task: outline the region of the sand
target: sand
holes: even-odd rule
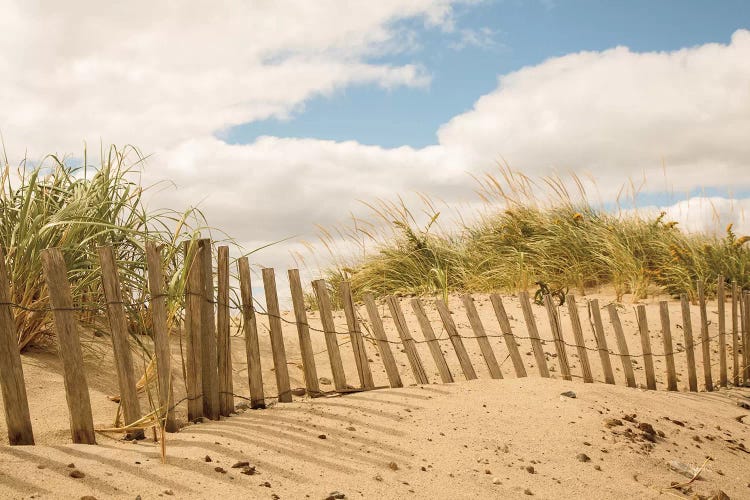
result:
[[[666,392],[663,357],[655,357],[658,391],[626,388],[620,358],[612,357],[617,386],[604,385],[597,352],[588,353],[597,384],[561,380],[551,341],[544,346],[553,379],[539,379],[528,340],[518,340],[529,378],[516,379],[502,339],[490,338],[505,379],[491,380],[475,341],[464,339],[480,380],[465,381],[449,341],[441,342],[456,383],[441,384],[427,345],[417,346],[432,384],[322,398],[295,397],[294,403],[274,404],[275,383],[267,330],[260,326],[264,384],[271,406],[264,410],[243,410],[223,421],[188,425],[167,438],[167,464],[161,464],[160,446],[151,439],[132,443],[99,434],[97,446],[71,445],[60,365],[53,346],[34,350],[22,356],[37,446],[0,448],[0,498],[158,497],[195,498],[224,498],[232,495],[253,498],[325,498],[337,490],[350,498],[514,498],[530,496],[541,498],[643,498],[711,492],[719,488],[732,498],[750,498],[750,412],[737,404],[750,401],[750,389],[730,388],[707,393]],[[117,406],[107,397],[118,392],[107,338],[83,336],[95,426],[111,427]],[[292,387],[304,386],[295,326],[284,322],[284,335]],[[235,336],[232,341],[235,393],[248,397],[243,337]],[[670,460],[704,468],[699,478],[681,491],[664,489],[689,479],[669,469]],[[621,311],[631,353],[641,352],[634,314],[629,305]],[[323,335],[312,331],[319,377],[331,378]],[[488,297],[476,296],[476,303],[488,334],[500,334]],[[657,302],[646,302],[654,353],[662,353]],[[506,305],[515,333],[527,336],[517,299],[506,298]],[[366,344],[376,385],[388,383],[374,345]],[[349,344],[341,345],[348,382],[358,386],[356,370]],[[471,332],[457,296],[449,302],[462,334]],[[675,347],[683,343],[679,304],[671,303]],[[393,346],[405,385],[414,383],[405,354]],[[533,306],[542,338],[552,338],[543,308]],[[414,338],[423,338],[407,301],[402,302]],[[681,392],[687,384],[683,353],[676,360]],[[426,307],[439,338],[445,336],[431,304]],[[567,349],[573,373],[581,375],[576,350]],[[398,339],[386,308],[381,307],[390,339]],[[561,313],[566,341],[574,342],[564,307]],[[580,308],[587,342],[594,345],[584,308]],[[636,381],[645,385],[643,363],[636,357]],[[246,461],[256,468],[252,476],[231,465]],[[604,310],[604,317],[610,348],[617,348]],[[710,304],[711,334],[715,333],[716,302]],[[718,383],[718,356],[712,351],[714,379]],[[701,355],[698,349],[698,381],[703,388]],[[607,293],[597,295],[602,306],[613,300]],[[180,344],[174,341],[174,362],[179,360]],[[185,404],[178,407],[178,419],[185,421]],[[336,313],[337,325],[346,324],[342,313]],[[183,397],[184,387],[176,383],[177,398]],[[83,472],[84,478],[69,477],[73,470]],[[697,339],[698,310],[692,318]],[[319,327],[317,315],[311,315],[311,326]],[[560,396],[571,389],[577,398]]]

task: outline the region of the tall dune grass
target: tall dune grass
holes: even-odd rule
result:
[[[625,294],[632,294],[637,301],[651,294],[694,294],[696,280],[703,280],[711,292],[719,275],[750,288],[750,250],[746,243],[750,238],[736,236],[730,224],[723,235],[689,234],[681,231],[677,223],[665,219],[665,214],[643,214],[595,208],[589,201],[584,183],[574,176],[566,182],[556,176],[535,181],[509,169],[502,169],[500,174],[478,178],[484,209],[472,222],[459,224],[448,230],[433,230],[441,214],[427,197],[421,197],[430,224],[420,227],[412,210],[401,201],[395,203],[381,202],[369,205],[372,217],[354,220],[353,225],[321,234],[321,239],[331,252],[337,238],[353,243],[359,250],[355,257],[337,261],[323,272],[335,288],[343,279],[350,280],[355,296],[368,291],[377,294],[444,294],[455,291],[481,292],[502,291],[511,292],[536,286],[536,282],[544,282],[553,288],[572,289],[582,292],[595,286],[612,285],[620,301]]]

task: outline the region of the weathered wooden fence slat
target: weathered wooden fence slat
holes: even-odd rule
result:
[[[248,377],[251,403],[251,408],[265,408],[265,402],[261,361],[258,336],[257,320],[253,301],[251,273],[248,258],[243,255],[238,261],[243,320],[243,324],[248,370]]]
[[[275,272],[273,268],[262,268],[262,278],[264,286],[271,344],[273,361],[275,370],[274,370],[277,386],[278,402],[292,402],[292,397],[288,369],[281,322],[281,316],[278,299],[275,276]]]
[[[697,288],[701,326],[701,339],[702,355],[705,387],[708,392],[713,391],[713,385],[711,367],[709,338],[706,299],[703,281],[697,280]]]
[[[582,372],[582,378],[585,383],[592,383],[593,379],[587,350],[585,346],[585,342],[581,323],[575,297],[573,294],[568,294],[566,297],[570,319]]]
[[[305,307],[304,298],[299,271],[296,269],[288,269],[288,275],[291,295],[302,360],[306,391],[313,396],[320,393],[319,384],[314,355],[310,336],[308,319]]]
[[[725,281],[723,276],[719,275],[717,282],[717,295],[718,317],[719,355],[720,379],[719,383],[720,387],[727,387],[727,355],[726,332],[726,319],[725,302],[726,298],[725,289]]]
[[[22,364],[20,356],[16,326],[11,306],[11,294],[6,264],[6,256],[4,250],[0,246],[0,388],[2,392],[8,437],[10,445],[34,445],[34,440]]]
[[[491,294],[490,299],[497,319],[499,324],[517,377],[526,377],[527,375],[524,363],[518,350],[518,346],[515,338],[505,309],[501,298],[499,294]]]
[[[496,379],[502,379],[503,377],[501,370],[494,353],[474,303],[474,298],[470,295],[466,294],[461,297],[470,325],[477,339],[480,349],[482,355],[488,368],[491,378]]]
[[[217,258],[217,279],[218,283],[217,304],[217,335],[219,399],[220,405],[220,412],[222,416],[228,416],[235,410],[234,401],[232,358],[230,333],[231,328],[230,309],[230,279],[229,246],[219,246]]]
[[[356,366],[362,389],[372,389],[374,385],[364,341],[362,334],[356,309],[351,291],[350,284],[345,281],[341,283],[340,291],[342,296],[343,306],[346,318]]]
[[[52,306],[59,351],[62,362],[67,404],[69,409],[72,439],[75,444],[96,444],[88,386],[84,371],[84,367],[77,321],[73,309],[73,301],[65,262],[60,248],[49,248],[41,252],[42,264]]]
[[[129,425],[139,420],[142,416],[136,389],[136,381],[129,341],[128,326],[116,264],[113,246],[106,246],[97,248],[102,276],[102,285],[106,302],[115,364],[117,374],[124,424]],[[143,431],[131,433],[131,437],[139,437],[143,435]]]
[[[212,420],[218,420],[220,415],[217,344],[215,316],[212,247],[210,239],[202,239],[198,242],[201,249],[201,268],[203,291],[203,296],[201,318],[201,358],[204,416]]]
[[[627,386],[630,387],[636,387],[633,367],[628,347],[625,336],[619,316],[616,305],[612,303],[607,306],[607,307],[610,318],[616,337],[619,351]]]
[[[382,320],[377,308],[377,305],[372,295],[368,293],[363,296],[363,300],[369,317],[373,335],[375,337],[383,364],[391,387],[403,387],[403,384],[387,337],[383,325]]]
[[[315,280],[312,284],[318,305],[330,362],[335,388],[339,392],[347,389],[347,383],[339,348],[337,334],[335,328],[332,312],[331,304],[325,280]]]
[[[564,341],[562,334],[562,330],[558,313],[556,306],[553,304],[551,295],[547,294],[544,297],[545,306],[550,324],[554,343],[561,371],[562,378],[565,380],[572,380],[567,354]]]
[[[692,321],[690,311],[690,305],[687,294],[680,294],[682,316],[683,324],[682,323],[685,345],[689,385],[690,392],[697,392],[698,389],[694,349],[694,343],[692,329]]]
[[[677,391],[677,381],[675,369],[675,364],[673,350],[673,345],[671,333],[671,325],[668,305],[668,301],[662,301],[659,303],[660,309],[660,314],[662,337],[665,356],[667,375],[667,391]]]
[[[589,320],[594,334],[600,359],[604,373],[606,383],[611,384],[615,384],[614,374],[612,369],[610,355],[602,320],[599,303],[597,299],[591,299],[588,303]]]
[[[186,342],[185,364],[186,380],[186,392],[188,411],[188,420],[192,422],[204,416],[203,405],[202,354],[201,328],[203,301],[202,266],[201,256],[202,248],[195,242],[185,242],[185,264],[187,271],[187,277],[185,289],[185,320]]]
[[[535,319],[533,313],[528,292],[524,290],[519,293],[518,297],[520,302],[527,327],[528,335],[531,340],[532,349],[534,354],[539,372],[542,377],[549,378],[549,372],[541,339],[539,335]]]
[[[176,432],[178,428],[175,419],[174,398],[172,380],[171,355],[167,319],[167,298],[165,294],[165,284],[163,272],[161,252],[154,241],[146,241],[146,252],[150,300],[153,329],[154,350],[157,368],[157,376],[158,398],[161,418],[164,418],[164,427],[167,432]]]
[[[435,305],[445,329],[453,346],[465,377],[468,380],[476,379],[477,376],[467,352],[453,320],[447,305],[442,299],[435,299]]]
[[[732,287],[731,292],[732,296],[731,313],[732,343],[733,371],[733,382],[735,386],[740,386],[740,361],[738,335],[740,334],[738,320],[738,307],[739,293],[738,286],[736,281],[732,281]]]
[[[647,388],[651,390],[656,390],[656,382],[653,358],[652,352],[645,306],[641,304],[637,306],[636,314],[638,326],[640,334],[643,356],[643,361],[646,374]]]
[[[431,324],[427,316],[421,301],[414,297],[410,302],[411,306],[420,325],[424,337],[427,342],[433,358],[443,383],[450,383],[454,382],[452,374],[448,366],[444,356],[439,342],[437,339]]]
[[[429,384],[429,380],[425,371],[414,341],[408,328],[404,315],[397,298],[389,295],[386,300],[398,333],[402,341],[402,343],[417,384]]]

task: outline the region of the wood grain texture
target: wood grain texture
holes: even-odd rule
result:
[[[545,306],[550,324],[552,335],[563,380],[572,380],[566,349],[562,333],[562,329],[557,308],[553,303],[551,295],[547,294],[544,297]]]
[[[383,364],[391,387],[403,387],[403,383],[400,376],[391,348],[390,343],[384,329],[381,317],[378,311],[376,302],[371,294],[364,294],[363,299],[373,332],[374,337],[375,337]]]
[[[218,420],[220,415],[218,364],[218,360],[215,315],[212,248],[211,239],[202,239],[198,242],[201,249],[200,257],[203,293],[201,320],[201,340],[203,403],[204,416],[212,420]]]
[[[153,331],[154,348],[157,367],[157,378],[159,405],[161,411],[160,415],[164,420],[164,427],[167,432],[176,432],[178,428],[175,419],[173,385],[172,380],[171,353],[169,343],[169,334],[167,320],[167,301],[161,253],[159,248],[154,241],[146,241],[146,252]]]
[[[304,296],[298,269],[289,269],[288,275],[298,337],[299,342],[305,380],[306,391],[311,395],[315,395],[320,393],[319,383],[313,349],[310,335],[308,319],[305,307]]]
[[[356,366],[360,382],[362,388],[367,390],[374,388],[374,384],[363,337],[359,321],[349,282],[345,281],[341,283],[340,290],[344,310],[347,322],[352,347]]]
[[[497,319],[501,329],[517,378],[526,377],[527,373],[521,356],[518,347],[516,340],[513,334],[509,319],[500,295],[495,293],[489,296]]]
[[[217,342],[219,398],[221,415],[228,416],[235,410],[233,392],[233,377],[230,328],[230,277],[229,246],[219,246],[217,257],[217,279],[218,283],[217,306]]]
[[[427,316],[423,306],[420,300],[416,298],[412,298],[410,304],[414,312],[419,324],[424,337],[428,344],[430,351],[443,383],[452,383],[454,380],[444,356],[439,342],[437,339],[431,324]]]
[[[447,305],[442,299],[435,299],[435,305],[444,327],[453,346],[465,377],[468,380],[477,379],[477,376],[459,333],[453,320]]]
[[[59,248],[52,248],[41,251],[41,259],[54,316],[56,336],[63,367],[63,374],[67,405],[69,410],[72,439],[75,444],[96,444],[88,385],[85,375],[77,321],[73,309],[73,301],[67,274],[67,270],[63,255]]]
[[[387,296],[386,301],[398,333],[400,337],[411,368],[417,384],[429,384],[429,380],[427,376],[413,338],[408,328],[404,315],[397,298],[391,296]]]
[[[331,304],[325,280],[317,280],[312,282],[313,289],[316,297],[319,309],[334,382],[335,389],[338,391],[347,390],[347,385],[346,378],[340,353],[337,335],[333,318]]]
[[[671,331],[671,324],[668,303],[667,301],[660,301],[660,316],[662,336],[665,357],[667,376],[667,391],[677,391],[677,378],[676,376],[673,346]]]
[[[647,383],[647,388],[651,390],[656,390],[656,383],[654,367],[652,350],[650,341],[649,330],[647,319],[645,305],[639,304],[636,309],[636,313],[642,348],[643,356],[643,360]]]
[[[738,320],[740,291],[736,281],[733,281],[731,291],[732,296],[731,311],[731,337],[733,365],[733,382],[735,386],[740,386],[740,362],[738,337],[740,333]]]
[[[269,324],[269,332],[277,386],[278,399],[279,403],[292,402],[292,397],[285,349],[281,322],[281,318],[276,285],[275,272],[273,268],[263,268],[262,273],[262,278],[264,286],[266,301],[266,306]]]
[[[4,250],[0,246],[0,388],[2,392],[9,445],[34,445],[34,439],[28,404],[26,389],[19,349],[16,325],[10,304],[12,300],[6,264],[6,256]]]
[[[596,343],[605,378],[605,383],[611,384],[615,384],[614,374],[612,369],[610,355],[601,316],[599,303],[597,299],[593,299],[588,302],[589,319],[595,338]]]
[[[690,311],[690,306],[687,295],[683,293],[680,296],[681,302],[682,322],[683,332],[684,336],[688,375],[689,389],[692,392],[697,392],[698,388],[697,383],[696,365],[694,351],[694,343],[692,329],[692,323]]]
[[[191,242],[185,242],[185,263],[187,275],[185,290],[185,318],[186,350],[185,354],[186,392],[188,411],[188,420],[192,422],[204,416],[203,406],[202,357],[201,324],[202,320],[203,294],[201,259],[202,250],[195,241]]]
[[[697,280],[697,290],[699,303],[699,307],[701,327],[701,343],[703,366],[705,389],[710,392],[713,391],[713,384],[711,366],[711,358],[708,326],[707,309],[704,286],[702,281]]]
[[[527,291],[521,291],[518,296],[526,324],[528,333],[539,372],[542,377],[549,378],[549,372],[543,347],[531,306],[529,295]]]
[[[593,383],[593,377],[588,356],[588,352],[585,346],[585,341],[576,300],[574,294],[567,294],[566,299],[570,320],[582,372],[582,378],[585,383]]]
[[[465,309],[470,325],[480,347],[481,352],[489,371],[491,378],[496,379],[502,379],[503,377],[501,370],[494,353],[474,303],[474,298],[470,295],[467,294],[460,296]]]
[[[248,258],[244,256],[238,259],[243,320],[243,331],[245,338],[245,342],[248,371],[248,380],[251,400],[250,404],[252,409],[265,408],[265,403],[260,352],[258,338],[257,322],[253,300],[251,275]]]
[[[129,425],[141,418],[141,411],[136,389],[136,381],[129,341],[128,324],[124,307],[113,246],[105,246],[97,248],[102,275],[102,284],[107,308],[115,365],[120,393],[120,402],[125,425]],[[134,437],[143,436],[143,431],[130,434]]]
[[[617,341],[619,353],[621,360],[626,380],[627,387],[636,387],[636,385],[632,363],[626,339],[620,319],[617,311],[617,307],[614,303],[610,303],[607,307],[611,323],[613,327]]]

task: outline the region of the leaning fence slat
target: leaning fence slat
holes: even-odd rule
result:
[[[616,337],[619,351],[624,373],[626,378],[626,383],[628,387],[636,387],[636,386],[632,363],[628,347],[625,336],[619,316],[616,304],[610,303],[607,307],[610,318]]]
[[[100,262],[102,277],[102,285],[107,306],[107,313],[109,321],[116,370],[124,423],[128,425],[141,419],[141,411],[136,390],[136,381],[129,341],[128,327],[116,265],[114,251],[112,246],[105,246],[97,249]],[[132,437],[143,436],[143,431],[131,433]]]
[[[668,302],[666,301],[660,301],[660,317],[663,342],[667,373],[667,391],[677,391],[677,381],[675,369],[675,364],[673,350],[673,345],[671,333],[671,325],[669,313]]]
[[[636,308],[637,321],[640,334],[643,356],[644,367],[646,372],[647,388],[651,390],[656,390],[656,383],[652,351],[651,346],[645,306],[641,304]]]
[[[186,296],[185,305],[186,355],[185,367],[186,373],[186,392],[188,407],[188,420],[192,422],[203,417],[203,388],[201,364],[202,360],[201,327],[203,300],[203,292],[201,258],[202,248],[198,246],[197,242],[185,242],[185,259],[187,270],[187,278],[185,290]]]
[[[569,364],[561,327],[558,311],[553,303],[550,294],[544,296],[545,307],[547,312],[557,356],[561,371],[562,378],[565,380],[572,380]]]
[[[355,305],[351,291],[350,284],[345,281],[341,283],[340,290],[342,296],[343,306],[346,318],[356,366],[362,389],[370,389],[374,388],[374,384],[363,339]]]
[[[198,242],[201,249],[201,267],[203,291],[203,296],[201,320],[201,337],[203,404],[204,416],[212,420],[218,420],[220,413],[217,346],[215,318],[212,251],[211,239],[202,239]]]
[[[21,359],[19,350],[16,326],[10,304],[12,300],[6,265],[6,256],[3,250],[0,246],[0,387],[2,392],[9,444],[14,445],[34,445],[34,440]]]
[[[531,306],[528,292],[524,290],[520,292],[518,296],[520,302],[527,327],[528,335],[531,340],[532,349],[535,357],[539,372],[542,377],[549,378],[549,372],[543,347],[538,331],[536,323]]]
[[[452,383],[454,380],[443,354],[441,347],[436,338],[434,331],[421,302],[418,298],[414,298],[410,300],[411,306],[420,325],[423,335],[429,346],[432,356],[437,367],[443,383]]]
[[[302,359],[304,377],[306,390],[308,394],[315,395],[320,393],[319,384],[314,355],[309,330],[309,325],[305,307],[304,298],[299,271],[296,269],[289,269],[288,274],[291,294]]]
[[[615,384],[614,374],[611,364],[610,354],[603,326],[598,299],[593,299],[588,302],[589,321],[594,334],[605,378],[605,382],[609,384]]]
[[[255,307],[253,302],[251,273],[248,258],[243,256],[238,261],[243,320],[243,331],[245,338],[246,355],[247,359],[251,409],[265,408],[265,403],[260,352],[258,338],[258,333]]]
[[[739,332],[738,317],[738,303],[739,295],[738,286],[736,281],[732,281],[732,303],[731,307],[732,321],[732,345],[733,367],[733,382],[735,386],[740,386],[740,363],[738,339]]]
[[[429,380],[424,369],[421,359],[416,348],[416,345],[409,331],[403,312],[397,299],[392,296],[387,296],[386,300],[398,333],[400,337],[417,384],[429,384]]]
[[[583,381],[586,383],[592,383],[593,381],[590,364],[584,338],[578,310],[574,294],[568,294],[566,297],[571,324],[573,331],[578,355],[581,365]]]
[[[724,277],[720,275],[717,281],[718,322],[719,336],[719,354],[720,376],[720,387],[727,387],[727,357],[725,303],[726,298],[725,293],[725,282]]]
[[[742,351],[743,353],[743,384],[747,385],[750,380],[750,292],[744,292],[743,309],[744,322]]]
[[[229,256],[229,246],[224,246],[218,247],[217,266],[218,293],[217,298],[217,338],[220,414],[227,417],[234,411],[233,378],[230,329],[230,298],[229,281],[230,277]]]
[[[63,373],[66,396],[70,417],[70,425],[73,442],[77,444],[96,444],[92,413],[87,381],[85,375],[77,321],[73,309],[73,301],[64,258],[59,248],[51,248],[41,251],[41,260],[53,310],[57,340],[63,367]]]
[[[442,299],[436,299],[435,304],[437,310],[440,316],[442,322],[456,353],[463,372],[467,380],[477,379],[477,376],[461,338],[454,323],[447,305]]]
[[[282,330],[280,309],[278,299],[274,268],[262,268],[262,276],[266,300],[266,308],[268,317],[272,354],[275,370],[274,369],[277,384],[278,402],[292,402],[292,397],[285,349]]]
[[[159,248],[154,241],[146,241],[146,252],[150,300],[153,329],[154,348],[157,368],[157,381],[159,400],[160,416],[165,419],[164,427],[167,432],[176,432],[178,428],[175,419],[173,390],[171,368],[171,355],[169,343],[169,335],[167,321],[167,298],[165,294],[165,285],[162,266],[162,260]]]
[[[503,379],[502,373],[495,356],[485,330],[475,306],[473,296],[466,294],[461,297],[463,304],[471,327],[477,339],[483,357],[487,365],[491,378],[496,379]]]
[[[337,335],[334,323],[330,299],[325,280],[315,280],[312,284],[318,305],[330,362],[335,388],[339,392],[347,389],[346,378],[340,353]]]
[[[694,343],[692,329],[692,321],[690,311],[690,305],[687,294],[680,294],[684,337],[687,363],[689,386],[689,390],[696,393],[698,389],[694,349]]]
[[[374,336],[378,345],[381,358],[391,387],[403,387],[403,384],[387,337],[383,325],[382,320],[378,311],[374,298],[371,294],[366,294],[362,297],[367,310]]]
[[[491,294],[490,299],[503,335],[517,377],[521,378],[527,376],[526,370],[519,352],[515,337],[514,337],[510,323],[501,298],[499,294]]]
[[[703,366],[705,387],[708,392],[713,391],[713,385],[711,369],[710,350],[706,304],[705,292],[703,282],[699,279],[697,282],[697,288],[699,304],[701,327],[701,339]]]

